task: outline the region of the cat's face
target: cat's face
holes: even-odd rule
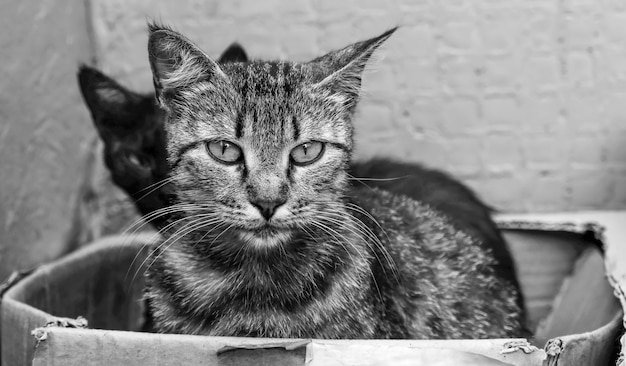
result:
[[[375,38],[349,46],[307,63],[254,61],[246,63],[219,65],[183,36],[170,30],[152,26],[150,36],[149,51],[158,99],[166,113],[167,157],[178,202],[191,215],[202,215],[235,232],[244,242],[259,246],[265,246],[288,240],[294,232],[315,222],[315,216],[336,214],[336,220],[342,219],[338,208],[347,180],[346,171],[352,149],[352,114],[358,98],[362,70],[374,50],[391,35],[392,31]]]

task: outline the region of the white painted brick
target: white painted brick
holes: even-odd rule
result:
[[[566,165],[568,158],[566,146],[559,143],[559,138],[553,135],[549,136],[544,136],[540,135],[535,137],[527,136],[522,142],[522,147],[524,156],[524,160],[527,168],[536,171],[547,171],[556,172],[561,171]]]
[[[447,140],[446,144],[446,148],[448,159],[446,168],[457,176],[462,177],[475,177],[480,175],[482,168],[482,164],[480,156],[481,142],[478,138],[465,137],[463,138],[452,138]]]
[[[534,56],[526,59],[523,65],[523,82],[526,90],[533,93],[537,93],[556,92],[561,86],[561,80],[559,60],[557,55],[553,54],[546,54],[548,55]]]
[[[546,212],[562,210],[568,199],[568,191],[564,189],[567,180],[562,175],[546,174],[543,172],[539,172],[535,175],[532,175],[528,182],[529,188],[526,193],[529,202],[533,202],[532,210],[537,211]]]
[[[613,131],[606,139],[606,155],[607,163],[614,167],[621,168],[626,168],[626,131],[617,132]]]
[[[622,92],[614,93],[609,96],[606,101],[606,126],[607,130],[612,131],[622,131],[626,130],[626,93]]]
[[[419,24],[403,26],[398,29],[397,34],[402,36],[394,40],[395,50],[402,50],[402,52],[385,52],[385,58],[396,62],[403,61],[415,62],[436,61],[438,44],[436,38],[438,33],[429,23],[420,23]]]
[[[217,56],[230,42],[239,41],[254,58],[290,58],[304,61],[350,43],[371,37],[397,24],[401,25],[399,31],[381,48],[379,64],[368,68],[363,78],[364,94],[356,123],[359,158],[378,154],[427,163],[464,175],[488,202],[495,202],[508,211],[617,207],[626,208],[625,193],[617,190],[625,176],[617,171],[626,170],[624,153],[626,122],[626,4],[620,0],[447,0],[337,1],[333,0],[207,1],[187,0],[178,2],[138,0],[133,2],[94,0],[92,12],[100,62],[103,68],[128,86],[140,90],[150,90],[152,84],[147,60],[145,19],[160,19],[185,33],[212,56]],[[589,196],[594,187],[614,192],[609,198]]]
[[[477,73],[481,71],[474,58],[461,56],[446,56],[441,58],[439,66],[442,74],[441,78],[444,89],[447,94],[456,95],[476,95],[478,88],[478,80]]]
[[[609,12],[622,12],[626,10],[626,3],[622,0],[605,0],[604,2],[606,11]]]
[[[599,52],[600,54],[598,60],[596,61],[598,66],[597,72],[598,78],[601,83],[615,92],[623,92],[626,88],[626,48],[614,44],[609,46],[604,46]]]
[[[560,35],[559,30],[561,21],[559,14],[554,8],[542,9],[534,8],[526,14],[527,18],[525,20],[522,34],[519,40],[521,44],[528,53],[533,54],[537,54],[554,53],[557,48]],[[550,2],[541,0],[543,2],[548,3]]]
[[[591,56],[588,52],[570,52],[565,57],[565,64],[566,80],[571,87],[580,88],[592,87],[594,84],[594,75],[593,62]]]
[[[606,41],[610,44],[622,44],[626,38],[626,26],[624,26],[626,19],[626,12],[619,11],[621,12],[609,12],[605,15],[604,22],[604,36],[606,37]]]
[[[516,75],[520,75],[521,67],[518,56],[511,54],[506,54],[504,55],[488,57],[485,62],[484,71],[481,75],[481,81],[485,95],[502,94],[515,94],[520,85]]]
[[[395,118],[399,125],[405,126],[405,130],[413,129],[413,135],[425,135],[432,138],[436,136],[441,136],[443,121],[443,112],[441,100],[438,98],[419,97],[405,103],[400,103],[396,108]],[[444,131],[444,135],[447,133]]]
[[[384,101],[388,103],[401,97],[402,93],[400,89],[402,89],[402,84],[398,81],[394,72],[393,65],[383,62],[374,62],[373,64],[367,66],[363,74],[361,96],[364,96],[363,101],[368,100]]]
[[[336,22],[345,23],[347,19],[354,19],[355,9],[358,9],[358,0],[348,0],[344,1],[328,0],[316,0],[311,2],[316,15],[321,22],[324,23]],[[250,2],[254,2],[254,0],[247,0]],[[258,1],[259,3],[263,3],[262,1]],[[284,23],[289,23],[288,20]],[[282,0],[287,1],[289,0]]]
[[[504,96],[502,97],[490,97],[483,100],[483,115],[489,131],[513,131],[518,129],[515,127],[520,125],[520,110],[518,101],[512,97]]]
[[[603,131],[606,127],[606,107],[607,101],[604,100],[603,96],[594,92],[590,93],[585,91],[576,91],[572,92],[564,93],[563,97],[564,101],[564,106],[567,116],[567,125],[570,130],[583,133]],[[624,108],[624,103],[616,109]],[[626,102],[624,98],[623,102]]]
[[[586,49],[595,46],[596,42],[597,23],[596,18],[592,14],[586,13],[585,13],[574,16],[567,17],[564,22],[564,38],[565,46],[569,49],[585,50]]]
[[[396,83],[397,83],[396,88],[401,88],[410,90],[412,95],[417,96],[437,96],[441,94],[441,85],[438,71],[437,64],[433,62],[422,62],[418,60],[406,60],[398,63],[398,70],[399,74],[397,79],[391,80]]]
[[[600,10],[598,5],[601,3],[596,0],[563,0],[562,4],[562,8],[566,13],[583,14],[596,14]]]
[[[389,107],[385,105],[370,103],[362,103],[357,107],[355,127],[356,131],[355,136],[361,139],[361,136],[365,136],[369,139],[384,139],[394,136],[394,132],[391,115],[391,111]]]
[[[576,169],[569,173],[568,187],[571,191],[571,205],[579,209],[596,209],[606,207],[608,203],[613,195],[614,188],[617,182],[611,180],[609,172],[599,172],[595,169]]]
[[[617,171],[612,173],[611,180],[618,183],[614,185],[612,195],[607,206],[607,209],[615,210],[619,210],[626,206],[626,184],[622,184],[626,181],[626,171]]]
[[[438,2],[429,1],[401,0],[397,0],[399,14],[398,23],[404,25],[409,25],[419,23],[436,21],[437,17],[435,15],[435,7]]]
[[[520,174],[515,176],[511,175],[505,175],[489,177],[478,180],[465,180],[479,195],[486,202],[499,211],[517,211],[521,210],[520,197],[527,197],[530,189],[529,181],[524,175]]]
[[[475,26],[473,24],[466,22],[449,22],[442,25],[440,31],[442,47],[442,51],[457,54],[471,54],[478,45],[479,41]]]
[[[548,134],[553,133],[557,130],[561,124],[560,119],[560,101],[555,95],[546,95],[541,97],[535,96],[527,97],[520,102],[521,106],[521,120],[518,127],[526,134],[533,136],[537,134]]]
[[[593,169],[606,162],[607,158],[606,153],[607,145],[606,147],[607,139],[601,136],[586,134],[582,134],[574,137],[569,141],[569,155],[570,165],[574,168]]]
[[[487,174],[492,175],[515,174],[523,162],[519,137],[512,135],[488,135],[483,138],[483,148],[481,152],[482,160],[486,170]]]
[[[287,59],[305,62],[318,56],[322,51],[319,50],[317,46],[317,41],[316,28],[312,25],[299,25],[297,26],[291,26],[287,29],[283,28],[281,32],[285,35],[281,39],[281,48]]]
[[[439,142],[424,140],[418,141],[406,139],[406,135],[400,136],[393,141],[390,141],[389,146],[393,146],[396,151],[400,154],[396,157],[406,161],[413,161],[422,162],[427,165],[433,167],[445,167],[447,164],[448,156],[445,150]],[[396,143],[398,141],[409,142],[401,145]]]
[[[522,37],[524,18],[519,12],[511,8],[489,7],[481,11],[479,23],[482,44],[484,51],[494,54],[502,54],[511,53],[517,45]]]
[[[451,98],[446,101],[443,112],[442,125],[442,130],[447,134],[451,136],[470,133],[471,134],[479,134],[486,129],[483,122],[479,115],[479,107],[477,101],[469,98]]]

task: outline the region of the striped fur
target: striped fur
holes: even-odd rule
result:
[[[448,218],[420,202],[376,190],[349,188],[347,171],[352,149],[352,113],[358,101],[361,71],[372,54],[394,31],[360,42],[307,63],[255,61],[222,65],[213,61],[185,37],[167,28],[151,25],[149,51],[157,98],[165,113],[168,179],[172,186],[173,203],[159,212],[167,215],[169,221],[160,228],[167,239],[153,252],[148,273],[148,296],[159,331],[175,333],[250,336],[340,338],[475,338],[516,336],[521,330],[521,310],[516,302],[518,292],[511,283],[496,276],[494,255],[469,234],[457,228]],[[230,164],[222,163],[207,152],[206,142],[225,140],[241,149],[243,160]],[[298,165],[289,157],[294,148],[311,140],[324,143],[321,157],[309,165]],[[263,217],[257,202],[279,202],[271,218]]]

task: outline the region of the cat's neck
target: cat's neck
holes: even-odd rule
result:
[[[184,273],[184,277],[177,279],[177,286],[183,287],[199,296],[210,296],[217,302],[236,293],[244,293],[248,296],[254,296],[256,300],[249,303],[261,304],[272,301],[282,302],[291,297],[300,301],[317,296],[316,293],[327,290],[337,276],[345,276],[363,278],[368,276],[372,255],[363,236],[354,229],[345,229],[357,226],[349,224],[356,218],[350,215],[346,215],[344,227],[327,228],[311,227],[293,231],[288,242],[262,248],[257,245],[250,245],[237,230],[231,229],[213,232],[199,231],[187,235],[172,243],[164,243],[156,249],[152,256],[153,262],[150,270],[153,274],[162,273]],[[197,286],[198,283],[207,285],[205,289],[201,286]],[[282,298],[275,298],[279,292]],[[221,289],[215,288],[217,283]],[[188,287],[185,283],[194,285]],[[207,293],[201,295],[204,289]]]

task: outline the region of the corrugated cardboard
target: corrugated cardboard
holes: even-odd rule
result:
[[[603,260],[594,244],[590,244],[589,226],[553,225],[545,228],[546,220],[523,225],[516,221],[507,220],[508,228],[505,233],[519,268],[521,284],[526,296],[530,314],[530,325],[535,326],[536,334],[531,343],[518,339],[424,341],[404,340],[308,340],[209,337],[140,333],[144,322],[144,305],[141,299],[143,284],[142,271],[153,235],[143,235],[131,239],[114,237],[101,241],[56,262],[43,266],[6,292],[2,304],[2,365],[46,365],[302,365],[400,365],[407,364],[450,365],[606,365],[614,355],[615,340],[621,330],[622,311],[604,275]],[[83,329],[79,315],[88,319],[90,329]]]

